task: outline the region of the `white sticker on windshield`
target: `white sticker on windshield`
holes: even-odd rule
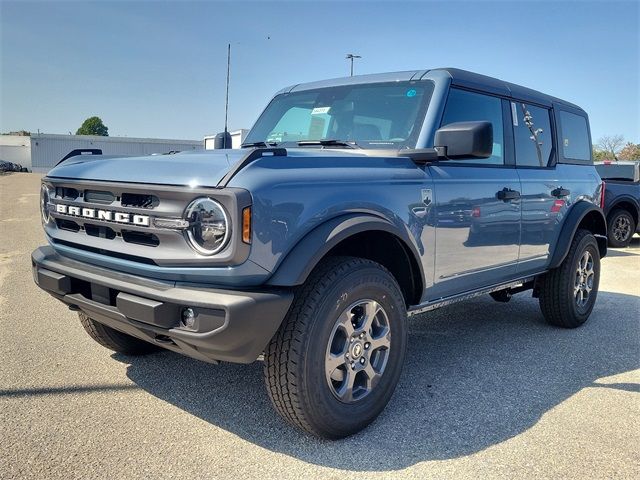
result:
[[[311,113],[312,115],[327,114],[329,111],[331,107],[317,107],[313,109]]]
[[[513,126],[518,126],[518,121],[517,108],[515,103],[513,102],[511,102],[512,118],[513,122]]]

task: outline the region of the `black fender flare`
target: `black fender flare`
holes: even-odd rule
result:
[[[287,253],[285,257],[277,266],[273,274],[265,284],[273,286],[294,286],[303,284],[311,272],[326,254],[342,241],[356,234],[368,231],[382,231],[392,234],[397,237],[412,256],[418,267],[420,276],[424,282],[425,278],[419,253],[414,245],[410,240],[407,232],[404,232],[387,220],[370,214],[357,213],[342,215],[329,220],[317,226],[308,233]]]
[[[607,223],[603,211],[596,205],[586,201],[579,201],[569,211],[565,220],[559,236],[556,243],[550,263],[549,268],[555,268],[559,266],[568,254],[573,239],[578,228],[582,222],[588,215],[592,215],[595,220],[592,224],[591,230],[597,240],[601,258],[607,255]]]

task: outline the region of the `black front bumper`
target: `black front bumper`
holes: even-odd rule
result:
[[[155,280],[109,270],[73,260],[57,254],[51,246],[37,248],[32,254],[34,280],[41,288],[72,308],[82,311],[96,321],[130,335],[200,360],[211,362],[220,361],[250,363],[258,357],[279,327],[294,297],[290,290],[275,290],[245,291],[223,290],[200,284],[185,284]],[[180,323],[183,308],[192,308],[196,315],[194,325],[188,329]]]

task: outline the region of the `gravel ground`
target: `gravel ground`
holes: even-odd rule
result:
[[[590,322],[576,330],[555,329],[544,324],[536,301],[524,292],[505,304],[494,303],[488,295],[411,319],[408,359],[400,385],[387,409],[369,429],[344,441],[330,442],[310,438],[286,425],[271,409],[262,383],[261,364],[212,366],[168,352],[133,358],[114,354],[94,343],[83,331],[76,315],[33,285],[29,253],[44,242],[38,211],[39,176],[35,174],[0,175],[0,393],[0,478],[347,478],[640,478],[640,239],[636,238],[631,249],[613,250],[603,262],[601,290]]]

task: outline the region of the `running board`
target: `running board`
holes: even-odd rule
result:
[[[409,317],[456,303],[483,295],[492,293],[498,291],[509,289],[515,290],[515,293],[527,290],[533,287],[533,281],[536,277],[545,272],[541,272],[536,274],[520,278],[506,283],[494,285],[490,287],[484,287],[479,289],[466,292],[456,295],[442,298],[410,307],[407,313]]]

